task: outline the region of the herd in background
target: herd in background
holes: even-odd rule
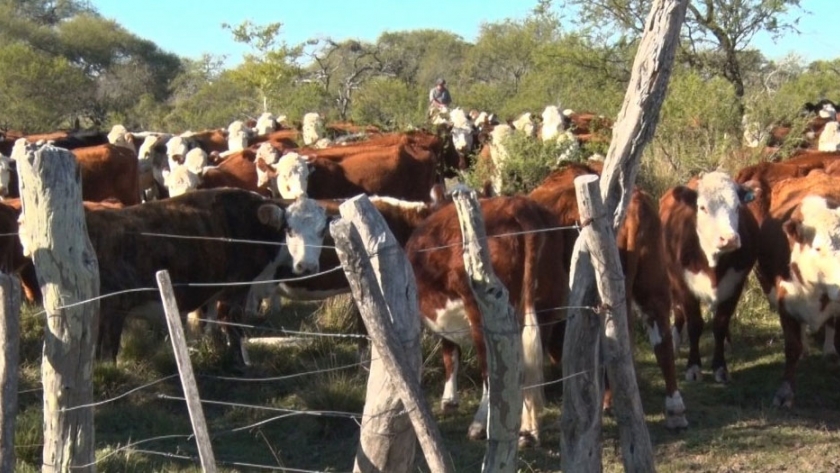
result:
[[[170,269],[180,308],[186,312],[205,308],[208,317],[230,320],[255,309],[259,299],[273,294],[296,299],[321,299],[350,291],[326,227],[343,199],[367,193],[406,252],[417,278],[418,302],[425,326],[442,339],[445,374],[442,411],[459,408],[457,380],[462,347],[474,345],[485,382],[482,399],[468,434],[474,439],[486,436],[487,370],[480,312],[464,271],[457,215],[441,185],[484,158],[499,169],[509,157],[505,138],[517,132],[538,140],[569,144],[557,158],[559,167],[529,194],[481,198],[493,269],[507,287],[522,328],[526,371],[521,445],[539,444],[539,416],[544,400],[541,385],[544,353],[556,364],[561,358],[572,249],[578,232],[572,229],[579,219],[573,181],[576,176],[602,172],[598,156],[582,162],[568,159],[586,142],[609,142],[610,119],[550,105],[539,115],[530,112],[504,123],[489,113],[452,108],[436,117],[431,130],[386,133],[374,127],[342,123],[326,124],[316,112],[305,115],[299,127],[287,127],[284,118],[265,113],[256,120],[234,121],[225,129],[181,133],[131,132],[118,124],[109,133],[69,132],[27,136],[7,132],[0,135],[0,233],[26,232],[21,221],[15,161],[43,140],[72,151],[80,165],[89,234],[99,259],[102,294],[154,285],[154,271]],[[704,325],[701,307],[710,308],[715,343],[711,366],[715,382],[731,381],[723,349],[746,278],[753,269],[772,308],[779,313],[785,339],[784,379],[773,400],[779,405],[793,406],[796,367],[803,350],[803,334],[826,327],[825,351],[836,353],[840,343],[834,324],[840,309],[840,159],[835,104],[825,100],[806,108],[811,117],[805,147],[788,160],[747,166],[732,176],[720,171],[701,174],[685,184],[667,190],[658,201],[644,189],[634,189],[617,241],[625,277],[627,304],[638,306],[665,382],[665,423],[670,429],[689,426],[677,381],[675,355],[686,328],[689,344],[686,380],[703,380],[699,341]],[[147,312],[157,294],[138,292],[102,299],[97,356],[115,361],[125,318]],[[39,301],[34,268],[18,238],[2,237],[0,249],[1,270],[20,273],[29,300]],[[238,362],[249,363],[240,331],[229,327],[225,332]],[[230,288],[198,284],[239,281],[274,282]],[[496,173],[486,190],[499,194],[503,174]],[[230,240],[280,241],[286,245],[234,244]],[[783,136],[782,127],[775,127],[758,141]],[[752,145],[750,126],[744,126],[745,144]]]

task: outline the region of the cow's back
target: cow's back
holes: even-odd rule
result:
[[[109,144],[79,148],[72,150],[79,164],[82,180],[82,198],[86,201],[98,202],[113,198],[128,206],[135,205],[141,203],[140,194],[138,162],[136,153],[124,147]]]

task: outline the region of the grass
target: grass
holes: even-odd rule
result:
[[[636,356],[639,384],[659,471],[744,472],[806,471],[827,472],[840,470],[836,449],[840,441],[840,366],[824,359],[816,348],[800,363],[797,405],[792,411],[773,408],[771,401],[780,377],[783,362],[781,330],[753,283],[732,325],[732,346],[727,355],[732,377],[730,385],[715,384],[709,371],[712,336],[704,333],[701,349],[706,370],[704,382],[679,384],[688,409],[690,429],[676,434],[663,427],[664,385],[643,330],[637,330]],[[356,341],[337,338],[314,338],[288,346],[254,346],[251,350],[253,365],[246,374],[232,374],[219,367],[220,359],[206,343],[195,346],[193,355],[202,399],[234,403],[238,406],[203,405],[222,471],[254,471],[250,464],[324,471],[351,471],[360,428],[353,418],[299,414],[268,421],[285,413],[248,406],[309,412],[317,411],[362,412],[367,373],[357,365]],[[186,405],[182,401],[159,398],[159,393],[181,398],[179,382],[174,377],[96,409],[97,470],[107,472],[199,471]],[[424,388],[458,471],[479,471],[486,445],[466,439],[466,429],[479,400],[480,384],[474,358],[468,353],[460,379],[462,406],[455,415],[444,416],[439,408],[443,372],[437,340],[424,336]],[[95,372],[95,399],[106,399],[175,373],[168,341],[142,325],[134,324],[124,343],[125,351],[117,365],[97,365]],[[302,328],[315,332],[346,332],[353,317],[348,298],[321,304],[284,304],[280,313],[269,314],[262,322],[264,327]],[[41,395],[33,392],[21,394],[16,436],[18,471],[36,471],[41,460]],[[560,418],[560,384],[548,388],[548,408],[543,419],[542,447],[519,453],[519,472],[559,471],[559,432],[550,427]],[[615,419],[604,418],[604,471],[622,471]],[[24,350],[21,390],[37,388],[39,352],[30,347]],[[30,308],[23,313],[24,339],[29,347],[41,328]],[[222,379],[220,375],[278,379],[258,382]],[[189,457],[190,461],[135,451],[155,451]],[[678,356],[678,374],[685,368],[686,347]],[[428,471],[417,449],[417,471]],[[548,367],[548,380],[560,377],[557,368]],[[125,449],[125,445],[154,437],[163,437]],[[281,377],[316,371],[321,373],[286,378]],[[149,351],[142,354],[137,345]]]

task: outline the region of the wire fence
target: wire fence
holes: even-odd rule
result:
[[[270,417],[246,424],[213,431],[210,436],[214,438],[250,430],[294,417],[305,416],[346,419],[360,423],[363,418],[362,412],[352,412],[328,410],[294,409],[214,399],[200,399],[201,404],[222,409],[242,409],[270,413]],[[199,464],[198,456],[181,450],[169,451],[158,450],[148,445],[170,441],[192,441],[193,433],[161,435],[129,442],[108,452],[89,465],[79,465],[71,468],[82,469],[100,464],[119,454],[140,454]],[[269,383],[295,380],[309,376],[317,376],[366,366],[368,362],[357,362],[277,376],[255,377],[226,376],[198,373],[197,378],[224,382],[249,383]],[[366,335],[358,334],[313,332],[219,320],[203,317],[197,321],[209,324],[247,329],[253,333],[272,333],[286,336],[331,339],[369,339]],[[255,281],[173,282],[173,287],[216,287],[220,288],[266,284],[284,284],[305,281],[341,271],[341,265],[312,274],[287,278]],[[120,401],[141,392],[149,393],[167,382],[174,382],[179,374],[170,374],[129,389],[117,395],[91,403],[62,409],[67,412],[85,409],[94,409]],[[62,310],[110,298],[158,292],[158,287],[139,287],[119,290],[36,312],[36,316],[47,314],[52,317],[60,316]],[[150,232],[142,232],[137,235],[153,238],[217,241],[232,244],[247,244],[283,246],[287,243],[232,238],[179,235]],[[284,466],[275,454],[278,465],[263,465],[232,459],[217,459],[218,465],[258,470],[314,473],[321,470],[309,470]],[[501,238],[534,233],[573,230],[580,231],[580,226],[576,224],[532,230],[487,235],[486,238]],[[596,307],[578,306],[560,306],[536,309],[537,314],[555,311],[598,311]],[[184,402],[184,397],[158,392],[152,397],[159,401]],[[527,389],[552,385],[573,377],[584,375],[588,372],[579,372],[566,377],[522,388]],[[469,335],[470,328],[460,330],[435,332],[442,337]],[[451,244],[419,249],[421,253],[463,245],[463,243]],[[368,416],[372,417],[407,413],[390,410]],[[42,392],[41,387],[19,391],[19,394]],[[310,247],[334,250],[336,246],[326,245],[305,245]],[[559,320],[536,324],[541,327],[558,324]],[[16,236],[18,233],[7,233],[0,236]]]

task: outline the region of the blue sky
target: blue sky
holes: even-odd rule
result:
[[[482,22],[493,22],[508,18],[524,18],[537,0],[459,0],[442,2],[407,0],[249,0],[238,2],[211,0],[145,0],[141,2],[121,0],[92,0],[102,15],[113,19],[138,36],[154,41],[165,50],[184,56],[195,58],[204,53],[228,56],[227,65],[236,65],[247,48],[234,42],[229,32],[220,28],[223,21],[235,25],[247,20],[260,24],[278,21],[283,23],[282,38],[292,44],[314,37],[329,36],[337,40],[352,38],[373,41],[383,32],[427,28],[443,29],[456,33],[468,41],[474,41]],[[758,35],[752,43],[770,58],[780,58],[793,52],[808,60],[840,58],[840,48],[836,47],[836,27],[838,0],[802,0],[803,7],[812,14],[800,14],[800,35],[788,35],[775,43],[766,35]]]

